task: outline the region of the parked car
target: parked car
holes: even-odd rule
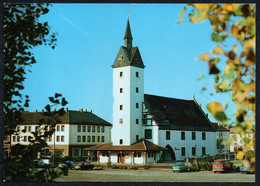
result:
[[[231,165],[229,161],[227,160],[222,159],[218,159],[214,161],[213,164],[213,171],[214,173],[219,172],[225,172],[231,170]]]
[[[46,159],[48,158],[44,159],[41,159],[37,161],[37,167],[43,167],[47,165],[50,165],[50,159]]]
[[[89,162],[84,162],[81,166],[81,170],[93,170],[94,166],[95,165],[93,165]]]
[[[173,172],[185,172],[189,169],[188,168],[183,162],[179,162],[175,164],[172,168]]]
[[[67,161],[69,160],[65,161],[65,163],[61,163],[57,166],[62,169],[64,168],[73,169],[76,164],[75,162],[71,161]]]
[[[243,162],[242,167],[241,165],[240,170],[241,174],[248,173],[253,173],[255,172],[250,172],[250,164],[248,163]]]
[[[74,166],[75,171],[76,170],[80,170],[82,165],[84,162],[80,162],[78,163],[75,165]]]

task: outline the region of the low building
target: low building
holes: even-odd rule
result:
[[[247,129],[244,135],[239,134],[236,128],[235,127],[231,127],[230,130],[230,137],[232,140],[232,142],[230,146],[230,152],[237,152],[237,150],[242,148],[242,150],[245,145],[246,147],[245,140],[248,140],[246,141],[253,139],[255,135],[255,131],[252,127],[252,129]],[[254,147],[252,147],[248,150],[255,150]]]
[[[212,123],[214,126],[216,130],[217,146],[217,152],[221,154],[226,154],[226,156],[229,152],[229,146],[228,144],[224,145],[223,142],[228,141],[230,136],[230,131],[229,129],[225,127],[220,125],[220,123]]]
[[[47,156],[51,156],[54,149],[59,149],[63,151],[64,156],[69,156],[76,157],[80,156],[85,157],[89,156],[85,150],[86,148],[94,145],[107,143],[111,141],[111,132],[112,124],[99,117],[93,113],[79,108],[79,111],[75,111],[66,109],[65,114],[59,117],[59,119],[61,122],[56,125],[55,132],[46,141],[48,145],[44,150],[42,155]],[[45,129],[45,125],[41,125],[41,129],[38,124],[43,117],[44,112],[39,112],[23,112],[22,117],[23,121],[22,124],[17,126],[16,131],[17,134],[11,134],[11,147],[17,144],[26,145],[30,145],[29,138],[33,137],[33,132],[37,131],[41,133],[41,130],[49,130],[49,128]]]

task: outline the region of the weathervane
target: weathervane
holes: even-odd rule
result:
[[[129,20],[129,10],[127,10],[127,17]]]

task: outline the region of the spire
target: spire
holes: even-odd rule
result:
[[[129,20],[129,16],[128,15],[127,25],[125,34],[124,39],[125,43],[125,47],[127,47],[127,49],[131,49],[132,47],[132,40],[133,38],[131,32]]]

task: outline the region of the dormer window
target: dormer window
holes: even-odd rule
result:
[[[120,77],[123,77],[123,72],[120,72]]]

